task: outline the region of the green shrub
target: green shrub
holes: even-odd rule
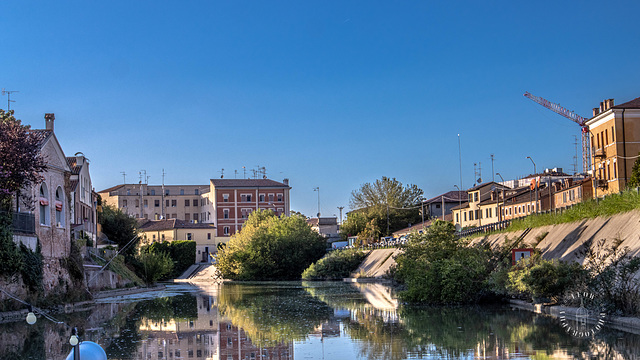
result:
[[[563,294],[576,288],[585,282],[587,274],[580,264],[576,262],[564,262],[556,260],[545,260],[536,256],[524,261],[513,267],[509,274],[509,278],[507,287],[513,295],[525,296],[537,300],[541,300],[548,301],[552,299],[558,300]]]
[[[164,252],[143,252],[136,258],[140,263],[142,268],[142,272],[141,274],[144,281],[148,284],[153,284],[159,279],[170,273],[173,269],[173,262],[170,256]]]
[[[362,262],[366,256],[361,250],[353,249],[348,249],[346,250],[336,250],[329,253],[319,260],[308,267],[302,274],[302,278],[305,280],[329,280],[342,279],[348,277]]]
[[[177,277],[181,275],[187,268],[195,263],[196,245],[195,241],[187,240],[179,240],[181,241],[165,242],[155,242],[150,245],[143,246],[140,251],[142,253],[165,253],[169,255],[173,263],[173,268],[172,272],[165,274],[160,280]],[[140,269],[140,264],[136,264],[136,268]]]
[[[22,277],[24,282],[28,287],[31,292],[37,293],[43,290],[43,259],[42,257],[40,244],[39,241],[35,252],[30,249],[22,243],[20,245],[20,252],[22,253],[23,261],[23,265],[21,271]]]
[[[466,303],[476,302],[486,293],[490,268],[491,254],[487,248],[483,246],[472,247],[466,242],[455,237],[455,228],[451,223],[437,221],[423,234],[411,234],[404,252],[396,258],[397,266],[395,270],[395,279],[406,286],[406,290],[399,294],[402,299],[409,302],[437,304]]]

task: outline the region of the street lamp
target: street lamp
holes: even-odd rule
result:
[[[453,186],[457,189],[458,189],[459,208],[459,222],[461,226],[462,215],[461,204],[461,199],[460,195],[461,191],[459,187],[458,186],[454,184]]]
[[[534,178],[535,184],[536,205],[536,214],[537,214],[539,210],[538,203],[538,183],[536,178]],[[527,156],[528,159],[533,163],[534,169],[534,177],[537,173],[536,164],[530,156]]]
[[[320,215],[320,194],[319,187],[316,187],[312,190],[317,191],[318,210],[317,216],[319,219]]]
[[[505,187],[504,182],[505,182],[503,178],[500,173],[496,173],[496,175],[498,175],[502,181],[503,184],[502,185],[503,209],[505,204],[504,185]],[[498,207],[498,211],[499,221],[505,220],[504,219],[504,215],[502,215],[502,209],[499,209]]]

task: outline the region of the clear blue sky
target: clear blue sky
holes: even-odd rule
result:
[[[322,216],[338,214],[337,206],[347,206],[352,189],[385,176],[394,177],[406,184],[417,184],[430,198],[459,185],[458,133],[461,139],[463,188],[469,188],[474,180],[474,163],[481,163],[483,179],[491,180],[490,153],[495,155],[494,169],[509,180],[532,173],[531,155],[539,169],[558,167],[573,170],[574,135],[579,137],[579,126],[521,96],[526,91],[559,103],[587,118],[602,99],[614,98],[617,104],[640,97],[640,30],[637,19],[640,2],[472,1],[105,1],[77,1],[3,1],[0,5],[1,43],[4,54],[0,58],[0,88],[20,91],[11,95],[16,116],[36,128],[44,127],[44,112],[56,113],[56,134],[68,157],[81,150],[91,161],[92,180],[97,191],[123,182],[122,171],[127,172],[127,182],[138,182],[138,172],[145,168],[152,184],[159,184],[164,167],[168,184],[206,184],[224,168],[226,177],[234,177],[234,172],[265,165],[269,179],[291,179],[291,208],[313,217],[318,210],[315,187],[319,187]],[[0,108],[6,108],[6,96],[0,98]]]

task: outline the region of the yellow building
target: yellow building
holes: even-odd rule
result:
[[[182,220],[174,219],[166,219],[164,220],[157,220],[147,221],[140,225],[139,229],[141,240],[141,245],[147,245],[156,242],[183,240],[191,240],[196,242],[196,252],[194,255],[194,263],[211,262],[209,255],[217,252],[217,247],[219,243],[226,243],[230,237],[216,237],[216,227],[210,223],[193,223]]]
[[[640,152],[640,97],[631,101],[615,106],[612,98],[600,103],[600,108],[593,108],[593,116],[586,124],[590,132],[591,148],[591,173],[594,183],[594,195],[598,197],[608,194],[618,192],[625,189],[634,164]]]

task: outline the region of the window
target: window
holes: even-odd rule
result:
[[[609,130],[605,129],[604,134],[605,141],[605,145],[608,145],[608,131]]]
[[[210,240],[211,238],[211,233],[207,233],[207,239]]]
[[[155,243],[156,237],[156,236],[154,233],[152,236],[152,239]]]
[[[154,200],[154,207],[159,207],[160,205],[160,200]]]
[[[435,208],[438,209],[442,208],[441,207],[441,204],[435,204]]]
[[[223,218],[225,219],[229,219],[229,209],[224,209],[223,212]]]
[[[194,192],[195,195],[199,195],[199,189],[195,189]]]
[[[228,226],[224,226],[223,229],[223,234],[225,235],[229,235],[229,228]]]
[[[161,237],[162,241],[165,241],[165,234],[162,234]]]
[[[170,195],[170,190],[168,189],[165,190],[165,195]]]
[[[269,201],[272,202],[274,201],[274,194],[269,194]]]
[[[56,219],[55,219],[57,226],[61,227],[65,227],[64,208],[63,206],[64,202],[64,193],[61,187],[56,188],[55,199],[55,215]]]
[[[190,201],[189,199],[185,199],[185,207],[189,207],[190,205]]]
[[[185,219],[186,221],[190,221],[190,215],[189,213],[185,213]]]
[[[192,201],[192,205],[194,206],[198,206],[198,199],[193,199]]]
[[[229,200],[229,194],[223,194],[223,202],[228,202]]]
[[[180,189],[180,195],[184,195],[184,189]]]
[[[171,207],[177,207],[177,200],[171,200]]]
[[[151,195],[154,196],[155,194],[155,190],[152,189],[151,191]]]
[[[475,192],[474,195],[474,200],[476,203],[479,199],[479,192]]]
[[[126,208],[127,206],[127,201],[125,198],[122,203],[123,204],[122,207]]]
[[[139,199],[136,199],[135,202],[135,206],[136,208],[140,206],[140,202]]]
[[[199,214],[197,213],[193,213],[193,216],[192,214],[194,222],[197,221],[198,221]]]
[[[247,198],[247,202],[251,202],[252,200],[252,196],[253,195],[249,194],[245,197]]]
[[[277,201],[281,202],[282,200],[283,202],[283,194],[277,194]]]
[[[167,199],[166,202],[166,207],[169,207],[170,205],[170,200]]]
[[[456,222],[459,222],[459,213],[456,213]]]
[[[246,209],[241,209],[241,218],[243,219],[247,218],[247,216]]]
[[[464,212],[464,221],[467,221],[467,214],[468,213]]]
[[[187,233],[186,235],[186,239],[188,240],[192,240],[192,233]]]
[[[127,189],[126,192],[127,195],[131,195],[131,193],[130,189]]]
[[[259,196],[259,200],[260,202],[264,202],[265,200],[265,196],[264,194],[260,194]]]
[[[148,201],[146,198],[144,201],[144,207],[147,208],[148,206]]]
[[[611,131],[611,142],[613,143],[615,142],[614,129],[612,126]]]

